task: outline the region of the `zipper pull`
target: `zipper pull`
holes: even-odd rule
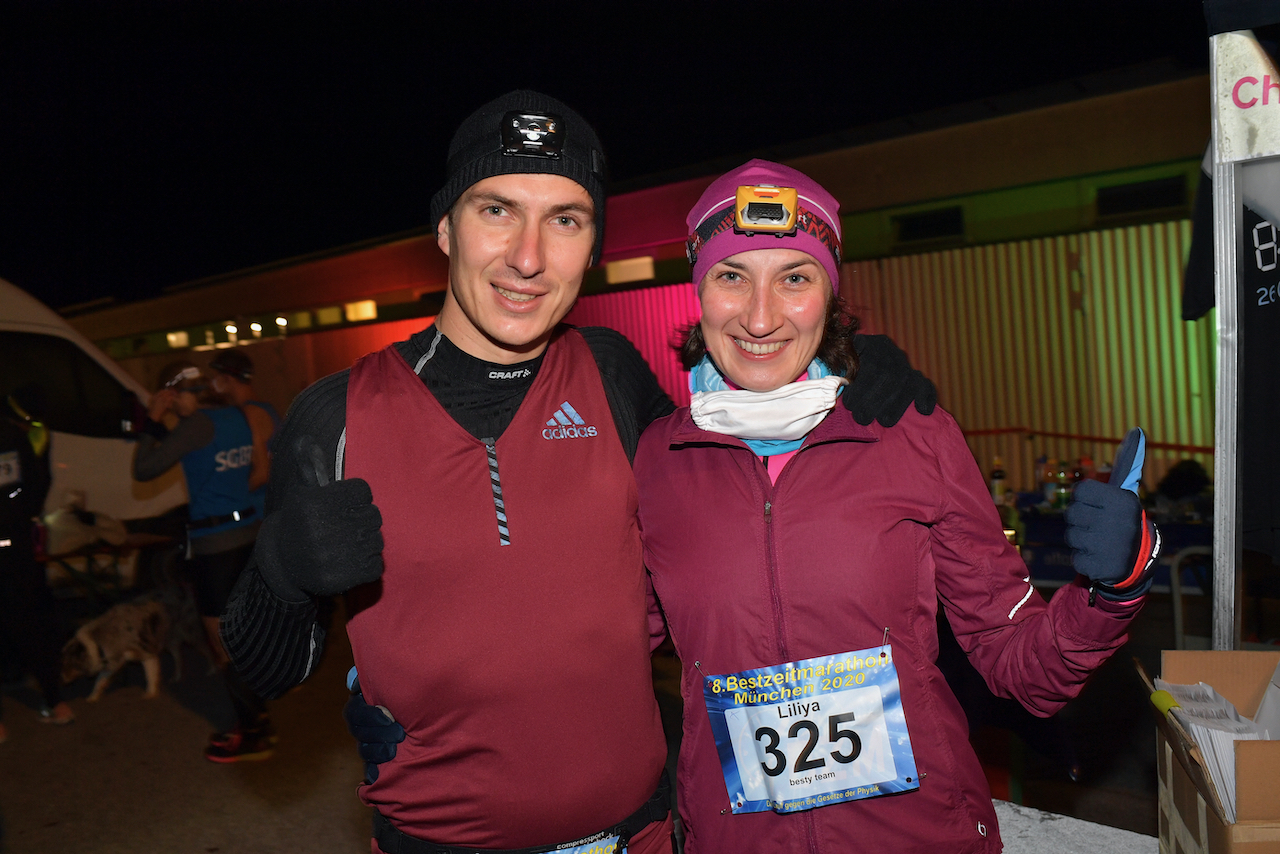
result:
[[[771,523],[771,502],[766,500],[764,507],[764,519],[767,524]]]

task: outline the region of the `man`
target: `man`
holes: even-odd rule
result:
[[[273,404],[257,399],[253,387],[254,363],[240,348],[220,350],[209,363],[213,388],[230,404],[240,407],[250,425],[253,437],[253,466],[250,478],[251,499],[260,513],[264,513],[266,490],[270,469],[270,444],[282,421]]]
[[[522,90],[500,97],[466,119],[451,141],[445,186],[432,198],[431,215],[451,267],[444,305],[432,327],[308,388],[291,407],[276,449],[270,499],[254,562],[232,597],[222,625],[227,648],[258,689],[273,697],[309,675],[324,638],[315,620],[315,597],[348,591],[349,633],[367,702],[396,709],[409,737],[360,793],[375,809],[375,837],[382,851],[521,850],[616,844],[636,854],[670,850],[669,794],[660,783],[666,748],[651,682],[644,576],[630,463],[641,429],[673,408],[636,349],[610,329],[571,330],[561,326],[589,266],[601,256],[605,160],[593,130],[564,103]],[[859,383],[846,402],[852,408],[878,403],[900,415],[915,395],[931,410],[934,390],[894,349],[892,367]]]
[[[195,364],[181,359],[162,368],[135,451],[133,475],[138,482],[152,481],[180,463],[189,493],[187,532],[187,562],[196,604],[237,721],[233,730],[212,733],[203,753],[207,760],[224,764],[270,758],[277,738],[262,697],[252,690],[229,660],[220,640],[220,615],[251,554],[263,516],[250,493],[254,437],[246,415],[210,389],[210,382]]]

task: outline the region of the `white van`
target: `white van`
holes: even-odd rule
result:
[[[45,513],[66,505],[69,493],[83,493],[85,509],[123,520],[155,518],[189,501],[180,465],[153,481],[141,484],[132,479],[133,433],[144,414],[149,394],[140,384],[53,311],[22,290],[0,278],[0,406],[7,407],[6,397],[13,391],[33,382],[41,388],[47,410],[44,420],[51,433],[52,483],[46,503]]]

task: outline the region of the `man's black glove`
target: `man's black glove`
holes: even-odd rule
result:
[[[856,334],[853,343],[859,357],[859,366],[855,378],[844,390],[841,397],[857,423],[866,426],[874,420],[886,427],[894,426],[912,403],[922,415],[930,415],[937,404],[937,392],[934,383],[911,366],[907,356],[888,336]]]
[[[280,508],[263,520],[253,553],[261,576],[276,595],[288,602],[302,602],[310,596],[331,596],[379,578],[383,572],[382,554],[381,513],[373,503],[369,483],[357,478],[329,483],[322,450],[310,439],[297,448],[304,485],[289,493]]]
[[[1125,601],[1144,595],[1152,585],[1154,570],[1160,551],[1160,537],[1155,525],[1148,520],[1137,494],[1145,453],[1145,438],[1140,428],[1133,428],[1127,434],[1118,451],[1109,481],[1084,480],[1076,486],[1065,514],[1067,545],[1073,549],[1073,567],[1091,582],[1091,604],[1095,593],[1113,601]]]
[[[358,753],[365,762],[365,778],[368,783],[374,783],[379,777],[378,766],[395,758],[398,743],[405,739],[405,731],[400,723],[395,721],[389,710],[381,706],[370,706],[364,699],[358,680],[356,667],[352,666],[347,675],[348,688],[351,694],[344,708],[343,715],[349,730],[358,743]]]

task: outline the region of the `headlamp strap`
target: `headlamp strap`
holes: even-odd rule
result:
[[[695,265],[701,248],[716,235],[730,229],[746,234],[767,234],[771,232],[744,231],[736,227],[737,216],[735,210],[735,204],[707,216],[686,240],[686,253],[691,266]],[[776,233],[776,237],[784,237],[797,232],[804,232],[818,239],[832,254],[838,267],[840,263],[840,242],[835,230],[817,214],[801,205],[798,208],[795,230],[788,234]]]

